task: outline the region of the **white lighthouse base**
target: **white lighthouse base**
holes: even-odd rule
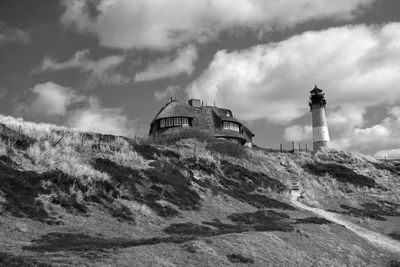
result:
[[[330,139],[329,138],[328,126],[320,126],[318,127],[313,127],[313,149],[314,151],[319,150],[321,150],[322,147],[328,147]]]
[[[323,148],[329,148],[329,141],[315,141],[317,142],[313,142],[313,149],[314,151],[321,150]]]

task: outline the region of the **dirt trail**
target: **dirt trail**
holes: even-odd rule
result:
[[[326,211],[321,209],[310,207],[301,203],[297,200],[300,195],[300,191],[292,191],[291,196],[291,200],[292,204],[301,209],[309,211],[332,222],[336,223],[345,227],[359,236],[365,239],[376,246],[389,250],[396,253],[400,253],[400,242],[395,240],[373,231],[365,229],[365,228],[344,220],[340,215],[335,213]]]

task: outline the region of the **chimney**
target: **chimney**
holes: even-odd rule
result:
[[[196,108],[200,108],[201,106],[200,100],[198,99],[190,99],[188,102],[189,105]]]

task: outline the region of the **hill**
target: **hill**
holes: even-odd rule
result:
[[[252,266],[399,266],[400,254],[397,250],[400,238],[400,161],[380,161],[368,156],[342,151],[280,153],[257,148],[251,149],[212,139],[202,132],[188,132],[170,139],[155,141],[82,132],[52,125],[30,123],[0,115],[0,266],[233,266],[238,264]],[[394,243],[392,247],[384,246],[387,240]],[[293,190],[293,184],[300,185],[300,191]]]

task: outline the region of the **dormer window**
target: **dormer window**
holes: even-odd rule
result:
[[[227,117],[232,117],[232,113],[229,111],[227,111],[226,114]]]

